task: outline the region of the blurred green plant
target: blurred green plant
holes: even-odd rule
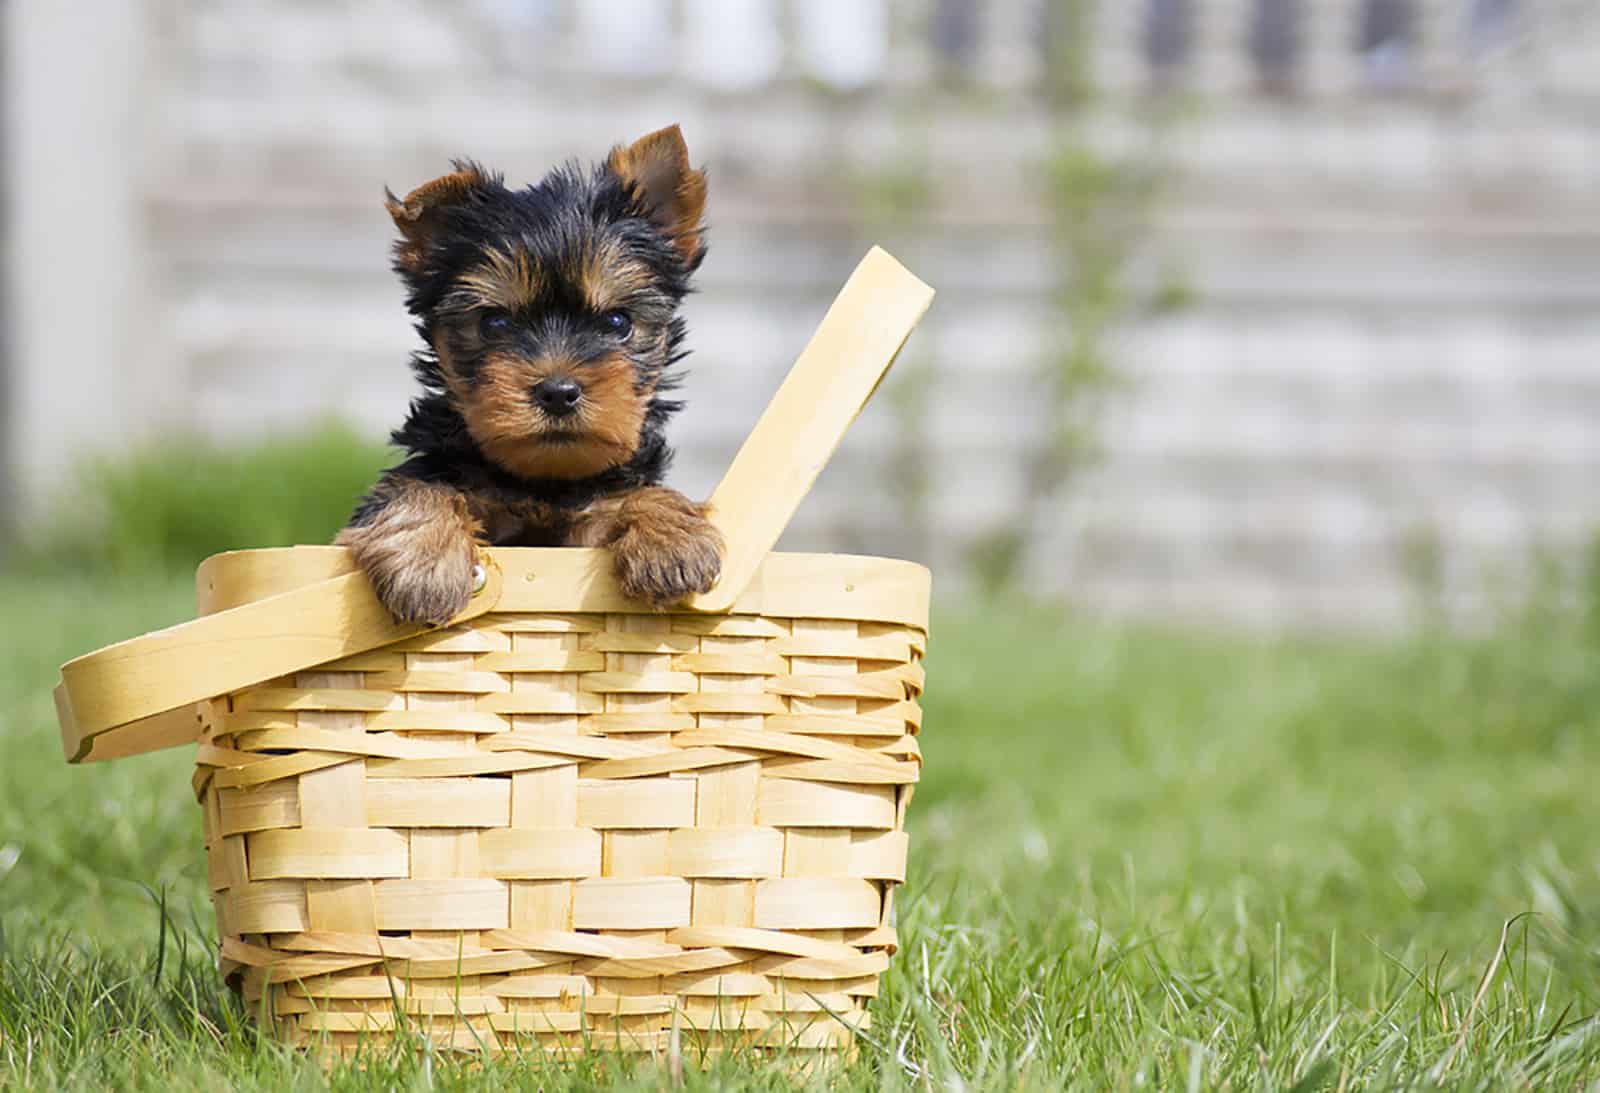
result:
[[[1090,70],[1092,13],[1091,5],[1095,0],[1046,0],[1042,12],[1041,34],[1045,56],[1044,91],[1055,105],[1071,109],[1085,106],[1093,99],[1096,91]]]
[[[1055,76],[1050,84],[1057,115],[1052,150],[1042,166],[1040,191],[1050,222],[1049,239],[1058,274],[1051,298],[1055,324],[1048,351],[1038,357],[1028,378],[1045,427],[1023,454],[1021,509],[971,537],[966,558],[979,587],[992,595],[1016,585],[1028,560],[1028,546],[1047,536],[1046,517],[1056,510],[1071,478],[1100,454],[1099,428],[1109,400],[1125,383],[1112,343],[1116,329],[1134,314],[1166,315],[1192,305],[1195,293],[1178,266],[1169,259],[1148,289],[1130,284],[1129,268],[1150,239],[1149,225],[1168,178],[1161,150],[1166,130],[1178,113],[1163,103],[1143,116],[1147,143],[1118,159],[1105,154],[1085,129],[1081,110],[1089,100],[1087,77]],[[1064,16],[1082,22],[1076,5],[1066,3]],[[1069,52],[1061,65],[1082,63],[1078,52]]]
[[[296,433],[276,435],[243,445],[227,446],[196,436],[183,436],[136,449],[124,457],[94,460],[83,468],[58,510],[36,532],[25,534],[11,563],[24,570],[188,570],[209,554],[235,549],[329,542],[384,466],[394,461],[394,451],[371,441],[347,425],[329,421]]]

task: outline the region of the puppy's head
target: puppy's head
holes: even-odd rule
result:
[[[445,392],[479,448],[492,462],[521,477],[578,479],[629,461],[647,429],[678,407],[659,396],[672,385],[668,370],[680,359],[683,324],[676,311],[704,254],[701,221],[706,191],[704,173],[691,168],[681,132],[675,125],[614,149],[604,164],[586,173],[569,164],[526,189],[512,190],[471,162],[387,205],[400,233],[394,265],[409,289],[408,304],[430,349],[419,361],[424,380]]]

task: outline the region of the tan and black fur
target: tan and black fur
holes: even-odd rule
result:
[[[704,173],[692,168],[676,125],[614,149],[604,164],[587,171],[570,165],[519,191],[470,162],[386,205],[400,233],[394,256],[423,345],[412,364],[424,390],[393,439],[409,453],[363,500],[337,542],[350,548],[385,604],[401,620],[443,623],[463,608],[470,597],[474,551],[478,545],[598,546],[611,549],[624,592],[660,607],[709,588],[720,571],[722,544],[701,506],[660,484],[671,457],[663,426],[681,404],[668,399],[685,331],[677,311],[703,255]]]

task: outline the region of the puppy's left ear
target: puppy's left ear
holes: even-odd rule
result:
[[[607,168],[630,186],[652,221],[666,232],[689,266],[696,266],[704,251],[701,220],[706,200],[706,181],[704,172],[690,167],[686,145],[679,126],[674,125],[649,134],[628,145],[615,147],[606,161]]]
[[[396,264],[403,272],[419,274],[425,266],[428,247],[439,225],[440,215],[446,208],[467,202],[475,192],[497,181],[471,161],[455,161],[453,172],[417,187],[402,201],[385,188],[385,205],[402,237],[395,245]]]

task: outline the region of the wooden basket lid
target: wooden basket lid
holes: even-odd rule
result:
[[[882,560],[778,554],[769,568],[762,563],[933,299],[933,291],[875,246],[852,273],[710,499],[710,518],[724,536],[727,549],[719,582],[711,591],[688,601],[683,608],[700,612],[773,611],[764,601],[777,593],[790,613],[827,618],[831,610],[871,610],[834,617],[871,618],[925,625],[928,574],[920,567]],[[234,602],[211,615],[107,647],[64,664],[54,697],[66,755],[71,762],[122,757],[192,742],[200,735],[199,702],[405,638],[429,628],[396,622],[377,600],[363,574],[343,572],[246,603]],[[480,551],[484,580],[452,626],[493,610],[638,610],[616,590],[604,551],[511,549]],[[846,572],[851,564],[868,566],[844,593],[824,596],[825,574]],[[229,569],[232,563],[210,558],[200,569],[201,580]]]

